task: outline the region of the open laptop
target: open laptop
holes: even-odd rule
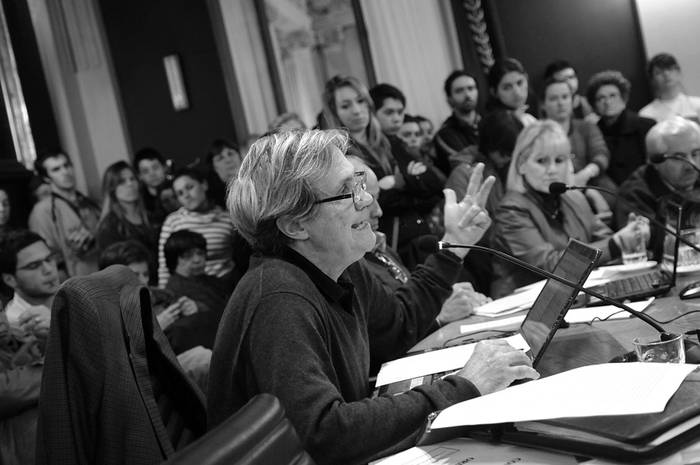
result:
[[[552,279],[548,279],[532,306],[517,333],[522,337],[529,347],[528,354],[532,360],[535,368],[540,361],[578,293],[576,289]],[[458,348],[452,347],[442,350],[451,352],[450,356],[454,355],[455,350],[460,351],[463,359],[458,357],[449,359],[452,366],[428,363],[429,367],[442,366],[437,372],[425,372],[409,379],[395,379],[402,365],[421,366],[421,361],[417,357],[429,358],[440,357],[440,350],[417,354],[409,354],[407,357],[383,364],[377,379],[377,395],[390,394],[399,394],[419,385],[431,383],[462,368],[471,354],[470,348],[465,345]],[[560,257],[552,273],[569,281],[582,285],[598,262],[601,251],[571,238],[567,247]]]
[[[666,294],[675,286],[678,266],[680,241],[674,237],[665,232],[665,239],[671,237],[674,239],[671,251],[667,250],[666,243],[664,239],[663,263],[651,270],[630,276],[613,280],[590,289],[622,303],[627,300],[632,301],[642,300],[654,296],[661,296]],[[672,202],[671,206],[677,210],[676,232],[681,235],[681,226],[682,206]],[[592,298],[586,303],[590,306],[605,304],[600,299]],[[670,261],[671,265],[665,265]]]

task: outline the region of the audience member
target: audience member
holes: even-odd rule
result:
[[[380,124],[382,132],[388,136],[396,136],[404,119],[404,114],[406,103],[406,99],[403,93],[393,85],[381,83],[368,90],[375,108],[375,114]]]
[[[414,242],[417,237],[432,233],[428,219],[434,206],[440,202],[443,181],[434,168],[416,160],[405,149],[402,142],[395,136],[390,136],[394,143],[382,133],[380,125],[373,113],[373,103],[366,88],[360,81],[353,77],[336,76],[327,82],[324,92],[324,120],[329,128],[347,128],[351,137],[351,152],[365,161],[378,177],[381,190],[379,201],[386,214],[381,220],[381,230],[386,234],[392,247],[400,253],[405,262],[411,269],[424,260]]]
[[[523,130],[518,138],[509,169],[506,184],[507,192],[496,212],[494,224],[493,246],[526,262],[549,271],[553,270],[561,252],[565,249],[571,237],[589,243],[603,251],[601,264],[620,255],[619,242],[621,236],[633,236],[637,227],[648,230],[648,224],[631,216],[629,224],[615,234],[594,215],[583,194],[578,191],[568,191],[561,195],[549,194],[549,185],[554,182],[572,183],[573,174],[570,143],[560,125],[548,119],[532,124]],[[500,297],[509,293],[518,287],[538,281],[541,277],[505,261],[497,259],[493,264],[495,278],[492,284],[492,297]]]
[[[597,123],[598,117],[593,111],[592,106],[584,97],[578,94],[579,88],[579,81],[576,70],[568,61],[559,59],[548,64],[545,69],[544,80],[546,81],[551,79],[568,83],[572,93],[572,110],[574,118],[589,121],[593,123]]]
[[[380,281],[388,294],[393,294],[403,285],[407,283],[411,272],[405,267],[397,253],[386,245],[386,236],[378,230],[379,226],[379,219],[383,213],[381,208],[376,200],[380,190],[376,176],[359,158],[352,156],[347,156],[356,171],[362,171],[366,172],[366,190],[373,197],[373,201],[369,208],[369,221],[376,238],[374,248],[363,256],[367,267],[374,277]],[[435,323],[426,328],[424,333],[418,334],[419,339],[426,336],[440,327],[451,322],[468,317],[475,307],[490,301],[487,297],[475,291],[469,282],[459,282],[454,284],[452,292],[442,305],[441,310],[435,319]],[[381,366],[371,360],[370,369],[370,374],[376,374]],[[373,340],[370,336],[370,345]],[[411,349],[407,346],[405,350]]]
[[[0,462],[4,465],[30,465],[35,463],[35,444],[39,396],[41,385],[45,340],[9,325],[6,314],[3,310],[2,303],[0,303],[0,380],[0,451]]]
[[[159,188],[167,179],[167,169],[164,157],[155,149],[149,147],[138,150],[134,156],[133,165],[138,174],[138,177],[141,182],[141,195],[146,209],[149,215],[149,219],[154,228],[159,228],[169,212],[163,206],[159,196]]]
[[[434,136],[434,126],[431,120],[421,115],[414,115],[418,122],[422,132],[421,152],[425,160],[430,160],[432,164],[435,164],[437,156],[433,138]]]
[[[447,77],[444,83],[444,91],[449,105],[453,110],[452,115],[445,120],[436,134],[434,141],[436,152],[436,166],[448,176],[454,167],[464,162],[471,163],[479,158],[476,152],[479,141],[479,125],[481,118],[477,111],[479,93],[476,79],[466,71],[456,70]]]
[[[578,186],[584,186],[589,184],[606,188],[614,192],[617,186],[605,175],[609,162],[610,155],[602,135],[595,123],[574,118],[572,112],[572,91],[567,81],[559,81],[552,79],[545,82],[543,89],[543,110],[547,117],[557,122],[568,136],[573,156],[573,183]],[[588,190],[586,196],[597,214],[606,213],[609,217],[613,216],[610,205],[614,203],[614,194],[603,193],[593,190]]]
[[[434,320],[450,291],[466,250],[441,251],[431,256],[396,294],[388,294],[360,260],[376,243],[369,221],[369,207],[374,200],[365,190],[364,173],[357,173],[345,157],[348,138],[338,131],[281,132],[261,138],[252,146],[228,197],[236,228],[262,255],[253,257],[251,267],[236,288],[223,317],[219,333],[228,335],[217,339],[212,360],[208,397],[208,419],[213,429],[255,395],[264,391],[278,396],[306,449],[318,464],[366,462],[378,454],[388,454],[414,445],[425,427],[427,414],[459,401],[504,388],[520,377],[538,378],[526,357],[503,341],[481,342],[462,370],[435,383],[392,397],[371,398],[368,381],[370,349],[377,361],[395,355],[395,345],[410,345]],[[451,190],[446,194],[445,239],[460,243],[475,243],[491,222],[481,208],[491,181],[487,179],[482,188],[476,180],[468,197],[458,204]]]
[[[516,119],[522,128],[536,121],[535,117],[527,112],[529,108],[527,103],[529,92],[528,75],[521,63],[516,58],[504,58],[496,61],[489,71],[488,78],[490,97],[487,103],[487,118],[480,120],[480,130],[485,125],[496,123],[505,119]]]
[[[184,168],[173,176],[173,187],[179,201],[182,206],[166,218],[161,229],[158,245],[158,279],[159,287],[165,287],[170,275],[165,259],[164,250],[164,245],[171,234],[176,231],[186,229],[197,232],[203,235],[207,242],[207,256],[205,268],[207,275],[222,276],[232,271],[234,267],[232,259],[232,242],[233,228],[230,217],[222,208],[211,201],[207,195],[208,184],[201,174],[196,170]]]
[[[651,58],[648,64],[647,73],[656,98],[640,110],[639,115],[645,117],[653,119],[659,122],[676,115],[691,119],[696,122],[700,122],[700,97],[688,96],[683,91],[681,68],[674,56],[667,53],[660,53]]]
[[[0,272],[3,282],[14,291],[13,299],[6,305],[5,312],[11,326],[39,336],[46,336],[50,323],[50,309],[55,295],[60,285],[59,276],[54,253],[48,247],[44,239],[32,231],[24,230],[16,230],[8,233],[0,243]]]
[[[419,119],[411,115],[406,114],[402,123],[396,135],[405,145],[409,152],[415,156],[417,160],[422,160],[420,149],[421,149],[423,142],[423,133],[421,128]]]
[[[166,263],[170,273],[170,277],[166,286],[167,290],[177,297],[186,296],[197,302],[199,311],[212,311],[220,316],[228,299],[232,292],[237,280],[229,274],[222,277],[211,276],[205,273],[205,267],[207,251],[206,239],[201,234],[188,230],[180,230],[173,233],[165,243],[164,252]]]
[[[600,118],[597,124],[601,131],[610,152],[610,163],[607,172],[611,179],[618,185],[625,181],[634,170],[646,162],[645,137],[648,131],[656,123],[652,119],[641,117],[627,107],[631,86],[629,81],[619,71],[607,70],[593,75],[587,85],[587,98]]]
[[[209,197],[218,205],[225,208],[227,186],[231,180],[237,175],[242,159],[239,149],[234,143],[223,139],[217,139],[212,142],[206,156],[206,166],[208,190]]]
[[[61,150],[41,153],[35,161],[35,171],[51,185],[51,196],[40,201],[34,205],[29,218],[29,228],[41,235],[51,249],[59,254],[59,268],[69,276],[85,275],[96,271],[99,252],[96,245],[95,235],[100,213],[97,204],[77,190],[73,165],[69,157]]]
[[[297,113],[293,112],[286,112],[279,115],[269,123],[269,131],[281,130],[302,129],[307,129],[305,124]]]
[[[101,216],[97,229],[96,239],[99,249],[103,250],[114,243],[130,239],[138,241],[145,246],[147,250],[155,250],[157,243],[157,232],[151,226],[141,197],[138,180],[132,167],[125,161],[118,161],[107,168],[103,177],[102,188],[103,204]],[[151,261],[151,269],[155,274],[156,266],[155,259]]]
[[[620,186],[618,194],[621,200],[617,205],[617,215],[622,218],[630,212],[628,204],[633,205],[646,216],[665,222],[672,211],[669,204],[674,203],[683,206],[682,229],[700,229],[700,186],[698,174],[693,165],[700,165],[700,127],[696,123],[678,116],[654,124],[646,136],[646,150],[649,157],[659,154],[667,154],[677,156],[682,159],[669,158],[659,164],[649,163],[636,169],[628,179]],[[661,258],[664,236],[662,231],[652,228],[651,248],[655,253],[657,259]],[[671,222],[670,226],[675,229],[675,222]]]

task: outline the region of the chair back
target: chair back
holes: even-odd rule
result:
[[[233,415],[204,436],[170,458],[164,465],[222,465],[226,464],[247,465],[313,465],[313,460],[303,449],[295,430],[285,415],[283,407],[275,396],[263,393],[256,396]]]

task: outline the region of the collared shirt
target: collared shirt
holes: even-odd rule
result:
[[[38,309],[43,312],[51,310],[46,305],[32,305],[20,296],[19,293],[15,292],[14,297],[5,307],[5,311],[9,324],[14,327],[19,327],[19,319],[22,313],[23,313],[27,310],[34,309]]]
[[[305,257],[290,247],[285,247],[282,252],[281,258],[290,263],[298,267],[304,271],[329,303],[338,303],[347,313],[352,313],[352,299],[354,287],[343,272],[337,283],[317,267]]]

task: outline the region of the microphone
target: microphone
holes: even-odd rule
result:
[[[645,322],[651,326],[660,333],[664,334],[666,330],[645,314],[637,311],[618,301],[610,298],[593,290],[587,289],[577,283],[573,282],[542,269],[534,266],[499,250],[475,245],[470,245],[454,244],[444,241],[438,241],[438,247],[440,250],[452,248],[462,248],[478,250],[497,256],[509,262],[526,269],[531,272],[540,276],[552,279],[575,289],[580,292],[597,298],[604,302],[624,310]]]
[[[650,161],[655,164],[663,163],[665,160],[669,159],[681,161],[691,166],[696,172],[700,173],[700,168],[692,161],[683,156],[675,154],[654,154],[649,157]]]
[[[663,327],[650,317],[642,312],[637,311],[622,303],[592,290],[585,288],[577,283],[573,282],[542,269],[529,264],[508,254],[495,249],[474,245],[453,244],[445,241],[438,241],[438,250],[453,248],[462,248],[478,250],[490,254],[495,255],[507,261],[522,267],[540,276],[552,279],[575,289],[579,292],[595,297],[604,302],[626,311],[649,325],[659,332],[661,341],[671,340],[675,336],[665,331]],[[700,363],[700,345],[687,337],[683,337],[684,341],[686,359],[686,363]],[[626,362],[637,361],[636,353],[633,351],[613,358],[612,362]],[[696,335],[700,340],[700,330],[695,330]]]
[[[655,218],[647,216],[649,215],[643,212],[631,203],[620,197],[615,193],[608,189],[596,186],[567,186],[566,184],[559,182],[554,182],[549,185],[549,193],[556,195],[560,195],[569,190],[585,190],[589,189],[604,192],[616,197],[616,201],[624,203],[630,210],[637,214],[646,218],[657,227],[676,238],[680,242],[688,246],[694,250],[700,253],[700,247],[684,237]],[[661,157],[665,155],[657,155]]]

